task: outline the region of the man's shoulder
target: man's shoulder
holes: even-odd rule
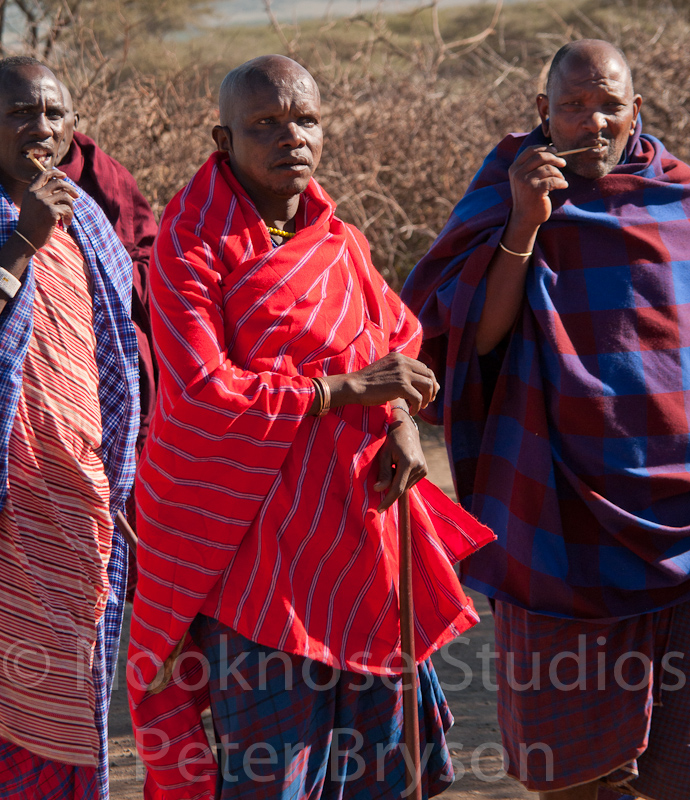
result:
[[[508,171],[520,151],[531,144],[543,143],[544,138],[539,128],[530,133],[524,132],[516,132],[508,134],[493,148],[485,158],[481,167],[474,177],[469,187],[468,192],[508,180]]]
[[[103,150],[93,139],[82,133],[75,131],[73,140],[81,151],[84,158],[85,167],[97,173],[107,171],[110,178],[115,178],[121,183],[137,185],[135,179],[125,166]],[[96,176],[101,179],[107,176]]]

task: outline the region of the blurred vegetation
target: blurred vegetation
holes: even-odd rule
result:
[[[105,36],[103,19],[93,9],[119,0],[83,2],[68,31],[64,31],[48,52],[48,62],[72,88],[83,119],[82,129],[131,170],[157,213],[186,182],[214,148],[209,132],[216,120],[216,91],[224,72],[251,57],[268,52],[286,53],[304,64],[319,81],[325,108],[326,147],[317,178],[338,203],[340,216],[359,226],[370,239],[375,264],[396,289],[437,235],[487,153],[510,131],[530,129],[538,122],[534,103],[551,56],[565,42],[584,37],[605,38],[624,48],[630,60],[637,88],[642,94],[645,130],[661,137],[675,154],[690,161],[689,121],[690,74],[685,65],[690,39],[690,0],[654,2],[643,0],[559,0],[502,5],[494,2],[439,10],[433,1],[408,13],[391,16],[375,13],[282,26],[273,16],[268,2],[265,26],[217,28],[202,4],[177,0],[159,9],[146,38],[136,25],[125,34]],[[156,4],[153,0],[132,0],[121,8],[141,22]]]

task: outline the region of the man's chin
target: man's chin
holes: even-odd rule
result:
[[[307,177],[297,177],[286,183],[273,187],[274,194],[281,197],[289,198],[304,192],[308,185],[311,176]]]
[[[598,159],[594,160],[582,158],[573,157],[569,160],[567,170],[581,177],[593,180],[606,176],[612,171],[618,162],[618,160],[613,161],[608,159]]]

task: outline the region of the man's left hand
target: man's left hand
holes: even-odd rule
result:
[[[385,442],[379,453],[379,471],[378,480],[374,487],[376,491],[388,491],[377,509],[380,513],[392,506],[405,490],[410,488],[427,475],[428,469],[417,430],[409,417],[405,414],[392,422]]]

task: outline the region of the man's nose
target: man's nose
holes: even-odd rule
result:
[[[36,134],[44,138],[49,138],[53,136],[54,132],[54,125],[45,113],[38,113],[34,118],[33,130]]]
[[[595,132],[603,130],[606,126],[606,117],[601,111],[595,110],[588,114],[585,119],[584,124],[587,130]]]
[[[306,141],[301,127],[295,122],[290,122],[283,129],[282,141],[281,143],[287,146],[294,147],[303,145]]]

